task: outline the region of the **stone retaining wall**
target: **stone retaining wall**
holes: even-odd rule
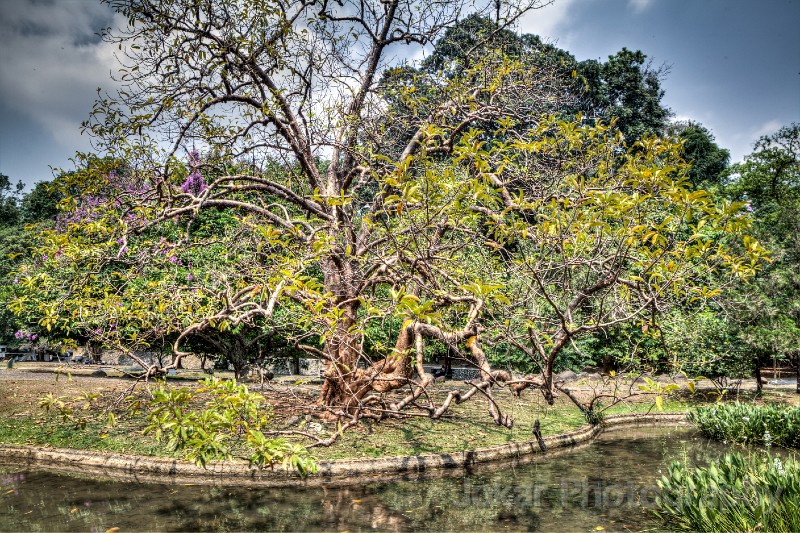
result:
[[[343,485],[375,480],[415,477],[421,473],[446,469],[470,469],[476,465],[499,462],[526,462],[537,456],[542,459],[578,444],[591,442],[604,431],[632,426],[676,425],[686,423],[686,414],[672,414],[624,415],[608,417],[601,426],[585,426],[570,432],[544,438],[549,451],[542,453],[535,440],[466,451],[376,458],[343,459],[319,462],[319,473],[302,479],[297,473],[280,470],[254,470],[244,462],[230,461],[209,463],[207,469],[185,461],[169,458],[106,454],[77,450],[0,445],[0,464],[4,464],[86,476],[111,478],[126,481],[169,484],[209,484],[249,486],[294,486]]]

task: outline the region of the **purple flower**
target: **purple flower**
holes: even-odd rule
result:
[[[186,180],[181,186],[182,192],[187,193],[198,194],[204,191],[207,187],[199,170],[200,158],[197,151],[193,150],[188,154],[189,158],[189,163],[192,170]]]
[[[178,262],[178,258],[174,255],[173,255],[169,257],[169,261],[174,264],[177,264]]]
[[[182,191],[186,193],[198,194],[208,189],[198,169],[194,169],[183,184],[181,186]]]

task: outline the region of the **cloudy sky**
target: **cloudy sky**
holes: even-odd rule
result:
[[[678,119],[695,119],[713,131],[720,145],[731,150],[734,161],[742,158],[760,135],[772,133],[782,126],[800,120],[800,0],[555,0],[554,4],[525,16],[518,31],[538,34],[574,54],[580,60],[592,58],[603,60],[623,47],[643,50],[657,65],[666,64],[672,69],[664,83],[665,101]],[[98,87],[111,88],[110,75],[115,65],[113,50],[99,42],[96,31],[119,23],[112,12],[95,0],[0,0],[0,173],[29,184],[52,178],[51,167],[70,168],[69,158],[77,151],[91,150],[88,138],[80,133],[80,123],[88,117]]]

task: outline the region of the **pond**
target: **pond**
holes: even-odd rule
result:
[[[592,444],[522,465],[496,465],[471,472],[446,472],[447,477],[363,483],[352,487],[285,488],[246,488],[211,486],[141,484],[77,478],[36,471],[22,471],[0,466],[0,531],[105,531],[117,527],[121,533],[131,531],[321,530],[336,531],[498,530],[557,531],[595,530],[599,525],[607,531],[635,531],[660,526],[651,513],[661,470],[674,458],[704,464],[720,455],[725,448],[685,428],[652,428],[605,433]]]

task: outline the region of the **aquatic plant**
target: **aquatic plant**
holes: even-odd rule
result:
[[[703,434],[711,438],[735,443],[761,445],[769,447],[773,445],[788,448],[800,448],[800,408],[780,405],[755,405],[735,403],[729,403],[694,408],[690,411],[689,420],[697,425]]]
[[[745,456],[739,452],[726,454],[717,462],[707,467],[691,467],[675,460],[658,483],[661,493],[656,500],[658,508],[656,514],[677,529],[700,531],[729,532],[759,531],[780,532],[800,531],[800,465],[795,458],[772,457],[767,454]]]

